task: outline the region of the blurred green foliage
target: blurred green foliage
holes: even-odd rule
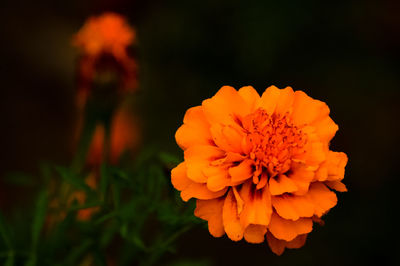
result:
[[[100,180],[98,189],[92,189],[84,181],[88,174],[87,171],[77,172],[70,167],[46,165],[42,165],[41,186],[47,189],[37,191],[36,199],[21,213],[16,212],[9,220],[0,215],[0,231],[1,235],[0,248],[1,262],[5,265],[24,265],[28,266],[39,265],[150,265],[159,264],[165,253],[174,252],[174,244],[178,237],[201,221],[193,216],[194,200],[185,205],[170,183],[170,171],[180,160],[171,154],[160,152],[153,148],[147,148],[138,155],[134,163],[125,168],[102,164],[100,168]],[[98,208],[87,221],[77,220],[77,211],[94,207]],[[69,202],[69,195],[83,191],[86,196],[85,204],[79,204],[76,200]],[[170,265],[205,265],[204,262],[177,261]],[[12,180],[27,184],[29,177],[18,174],[19,178]],[[49,204],[55,200],[59,203],[55,207]],[[19,219],[23,213],[25,219]]]

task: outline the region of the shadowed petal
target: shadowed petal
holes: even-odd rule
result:
[[[258,225],[250,224],[251,225],[247,226],[244,232],[244,237],[247,242],[252,243],[261,243],[264,241],[265,237],[264,237],[267,231],[267,226],[262,225]]]
[[[253,162],[252,160],[247,159],[243,161],[237,166],[236,166],[229,168],[229,173],[231,177],[233,182],[243,181],[252,177],[253,173],[254,172],[252,167],[254,163]]]
[[[199,183],[203,183],[207,182],[207,177],[202,170],[210,165],[210,162],[218,158],[222,158],[225,153],[217,147],[208,145],[195,145],[197,146],[192,146],[185,150],[184,155],[187,167],[187,173],[188,177],[194,181]]]
[[[318,182],[315,182],[310,185],[309,191],[306,196],[313,202],[314,206],[314,214],[320,217],[324,214],[330,209],[335,206],[337,202],[337,198],[335,193],[330,190],[322,183]]]
[[[237,203],[232,190],[229,190],[229,191],[225,199],[225,201],[223,207],[223,221],[224,229],[229,238],[234,241],[238,241],[242,239],[243,238],[244,230],[241,224],[239,219]]]
[[[195,216],[208,221],[208,226],[210,234],[216,237],[221,237],[225,233],[223,225],[222,217],[222,213],[224,202],[224,198],[216,198],[218,199],[206,200],[196,200],[196,208],[194,212]]]
[[[251,224],[267,226],[270,221],[272,212],[271,197],[267,186],[262,189],[257,190],[254,184],[250,181],[244,183],[240,191],[240,195],[243,200],[244,204],[243,210],[240,214],[240,220],[244,228]]]
[[[301,218],[295,221],[289,220],[284,219],[274,212],[271,217],[270,223],[268,227],[269,231],[278,239],[288,241],[292,240],[297,236],[301,234],[305,234],[311,232],[313,223],[311,218]]]
[[[269,188],[272,196],[273,195],[280,195],[284,193],[290,193],[298,190],[296,183],[286,176],[284,175],[279,175],[276,179],[274,178],[270,178],[269,181]]]

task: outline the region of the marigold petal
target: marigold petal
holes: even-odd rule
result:
[[[305,234],[312,231],[312,218],[301,218],[295,221],[284,219],[274,212],[271,217],[270,223],[268,227],[269,231],[278,239],[289,241],[293,240],[297,236],[301,234]]]
[[[207,200],[216,198],[220,197],[226,193],[227,189],[227,188],[224,189],[220,191],[214,192],[209,190],[205,184],[193,182],[185,188],[181,193],[181,197],[183,201],[187,201],[192,198],[202,199],[203,200]]]
[[[213,191],[217,191],[221,190],[230,185],[231,185],[231,181],[229,175],[228,170],[223,168],[217,167],[213,167],[214,171],[214,175],[207,175],[208,174],[206,169],[202,171],[204,172],[208,177],[207,182],[207,186],[209,190]]]
[[[294,92],[292,88],[291,87],[287,87],[284,89],[280,90],[280,95],[275,108],[275,113],[281,114],[285,114],[285,113],[290,111],[293,105],[294,99]]]
[[[262,189],[257,190],[254,184],[250,180],[249,182],[244,183],[240,191],[240,195],[243,200],[244,204],[243,210],[240,214],[240,220],[244,228],[251,224],[259,225],[263,225],[267,226],[270,222],[272,212],[271,197],[269,190],[267,186]]]
[[[197,106],[191,108],[187,110],[184,119],[184,124],[176,131],[175,137],[177,144],[184,150],[190,146],[197,145],[208,145],[212,143],[212,138],[209,127],[210,127],[205,117],[201,106]]]
[[[224,198],[216,198],[218,199],[206,200],[196,200],[196,208],[194,212],[194,215],[204,220],[208,220],[208,228],[211,235],[215,237],[221,237],[225,233],[223,225],[222,216],[222,211],[224,203]]]
[[[250,112],[250,108],[243,99],[233,87],[228,86],[224,86],[211,98],[203,101],[202,104],[205,116],[210,124],[220,123],[225,125],[234,123],[235,119],[235,116],[244,116]]]
[[[271,86],[266,89],[266,90],[262,95],[260,101],[259,106],[263,109],[270,115],[272,115],[274,112],[278,102],[280,95],[280,89],[279,89],[275,86]]]
[[[223,221],[224,229],[227,235],[230,239],[234,241],[238,241],[242,239],[243,238],[244,230],[240,222],[238,212],[237,203],[232,190],[229,190],[229,191],[225,199],[223,207]]]
[[[218,158],[222,158],[225,153],[217,147],[208,145],[197,145],[190,147],[184,151],[184,157],[186,162],[187,168],[187,173],[188,177],[194,181],[199,183],[203,183],[207,182],[207,176],[203,174],[203,169],[209,166],[210,162]]]
[[[247,104],[250,108],[251,111],[254,111],[259,103],[260,99],[260,97],[257,91],[251,86],[246,86],[241,88],[240,88],[238,92],[239,94]]]
[[[252,165],[253,167],[253,161],[248,159],[245,160],[243,160],[239,165],[229,168],[229,173],[233,182],[236,182],[243,181],[253,176],[253,170]]]
[[[283,240],[280,240],[276,238],[269,232],[267,232],[266,235],[267,242],[272,252],[279,256],[283,253],[285,249],[285,245],[287,242]]]
[[[177,190],[181,191],[183,190],[191,184],[192,182],[187,176],[187,169],[186,164],[187,163],[183,162],[181,163],[171,171],[171,181],[173,185]]]
[[[250,224],[251,225],[247,226],[244,232],[244,237],[247,242],[252,243],[261,243],[264,241],[266,232],[267,232],[267,226],[262,225],[258,225]]]
[[[303,125],[307,125],[329,115],[329,107],[323,102],[312,98],[306,94],[302,91],[296,91],[294,95],[293,109],[292,113],[292,117],[295,124],[300,126]]]
[[[298,235],[297,237],[290,241],[280,240],[276,238],[270,233],[268,232],[266,235],[267,242],[271,249],[275,254],[280,255],[284,252],[285,248],[293,249],[302,247],[305,243],[307,238],[307,234]]]
[[[339,181],[343,179],[345,171],[345,167],[348,161],[348,158],[346,154],[342,152],[337,152],[329,151],[327,158],[328,178],[327,180],[332,181]]]
[[[276,211],[282,218],[292,220],[297,220],[302,217],[312,217],[314,213],[314,206],[312,202],[308,198],[304,196],[288,195],[284,194],[284,195],[272,197],[272,204]]]
[[[286,242],[286,248],[292,249],[296,249],[301,248],[305,244],[308,234],[302,234],[304,235],[299,235],[294,239],[292,241]]]
[[[296,185],[298,189],[294,193],[294,194],[299,195],[303,195],[307,193],[309,188],[310,182],[313,182],[312,181],[314,177],[314,172],[308,169],[300,164],[295,164],[292,168],[293,173],[289,175],[289,177]]]
[[[336,133],[339,128],[337,124],[328,116],[327,116],[313,124],[316,130],[316,134],[318,135],[320,140],[326,143],[330,143],[328,142],[334,137]]]
[[[306,164],[312,166],[317,165],[316,169],[326,158],[326,153],[325,146],[320,142],[313,142],[308,144],[307,144],[305,148],[306,150],[306,154],[304,157]]]
[[[212,139],[216,145],[225,151],[229,152],[242,153],[242,140],[244,137],[243,133],[238,130],[232,126],[228,125],[229,126],[224,126],[220,124],[214,124],[211,128]]]
[[[326,181],[325,184],[330,188],[340,192],[347,192],[347,188],[346,187],[342,182],[338,181]]]
[[[276,178],[270,178],[269,181],[269,188],[272,196],[273,195],[280,195],[284,193],[290,193],[298,190],[296,183],[286,176],[284,175],[280,175]]]
[[[314,214],[320,217],[333,207],[335,206],[337,202],[337,198],[335,193],[328,189],[323,183],[319,182],[315,182],[310,185],[309,190],[306,196],[313,202],[314,206]]]

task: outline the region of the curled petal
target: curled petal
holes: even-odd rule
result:
[[[330,110],[328,106],[323,102],[312,98],[307,95],[302,91],[296,91],[294,95],[293,109],[292,113],[292,117],[295,124],[300,126],[310,124],[320,119],[322,119],[329,115]]]
[[[224,229],[227,235],[230,239],[234,241],[238,241],[242,239],[243,238],[244,230],[240,222],[238,212],[238,208],[237,203],[232,190],[229,190],[228,194],[226,196],[223,207],[223,221]]]
[[[271,217],[270,223],[268,227],[269,231],[278,239],[288,241],[292,240],[299,235],[308,233],[312,231],[312,218],[301,218],[295,221],[289,220],[284,219],[274,212]]]
[[[326,181],[325,184],[330,188],[340,192],[347,192],[347,188],[346,187],[342,182],[338,181]]]
[[[295,164],[292,168],[293,173],[289,175],[289,178],[295,183],[297,187],[297,191],[294,192],[294,194],[299,195],[303,195],[307,193],[309,188],[310,182],[313,182],[312,181],[314,177],[314,172],[309,170],[305,167],[300,164]]]
[[[284,175],[279,175],[276,179],[274,178],[270,178],[269,183],[269,188],[272,196],[273,195],[280,195],[284,193],[290,193],[298,190],[296,183],[286,176]]]
[[[192,146],[185,150],[184,155],[187,167],[187,174],[189,178],[196,182],[203,183],[207,182],[207,176],[203,172],[203,168],[210,166],[210,162],[218,158],[223,157],[225,153],[217,147],[208,145],[195,145],[197,146]]]
[[[266,235],[266,237],[268,244],[271,249],[275,254],[280,255],[284,252],[285,248],[288,248],[293,249],[302,247],[305,243],[307,238],[307,234],[300,235],[293,239],[294,240],[288,241],[280,240],[276,238],[270,233],[268,232]]]
[[[244,228],[251,224],[258,225],[262,225],[267,226],[270,222],[272,212],[271,197],[267,186],[262,189],[257,190],[255,186],[251,181],[244,183],[240,191],[240,195],[243,200],[244,204],[243,210],[240,214],[240,220]]]
[[[182,189],[181,196],[182,200],[187,201],[192,198],[202,199],[205,200],[217,198],[225,194],[227,190],[227,188],[224,189],[220,191],[214,192],[210,191],[207,187],[206,184],[193,182],[189,179],[192,183],[183,190]]]
[[[338,129],[338,125],[328,116],[326,116],[326,117],[320,120],[315,123],[314,124],[316,130],[316,134],[318,135],[320,140],[325,143],[329,143],[329,142],[335,135]]]
[[[291,111],[294,100],[294,92],[292,88],[291,87],[287,87],[284,89],[280,90],[280,95],[277,104],[276,103],[275,113],[282,114],[286,114],[284,113],[289,112]]]
[[[311,142],[306,145],[305,150],[306,148],[306,153],[304,157],[303,157],[307,165],[313,166],[318,166],[316,167],[314,168],[318,168],[319,163],[320,165],[326,158],[326,150],[324,144],[321,142]]]
[[[236,182],[243,181],[252,177],[254,171],[253,170],[253,166],[254,162],[251,160],[247,159],[243,161],[238,165],[233,167],[232,166],[229,170],[229,173],[231,177],[233,182]]]
[[[285,245],[286,241],[277,239],[269,232],[266,233],[266,238],[269,246],[272,252],[279,256],[282,255],[285,249]]]
[[[261,243],[264,241],[265,237],[264,237],[267,231],[267,226],[261,225],[256,225],[252,224],[248,226],[247,226],[244,232],[244,237],[247,242],[252,243]]]
[[[244,116],[250,112],[250,108],[243,99],[233,87],[228,86],[224,86],[210,99],[204,100],[202,104],[205,116],[210,124],[220,123],[225,125],[230,124],[234,124],[236,116]]]
[[[216,198],[218,199],[206,200],[196,200],[196,208],[194,212],[195,216],[208,221],[208,226],[210,234],[215,237],[221,237],[225,233],[223,225],[222,216],[222,211],[224,203],[224,198]]]
[[[276,211],[282,218],[292,220],[297,220],[302,217],[312,217],[314,213],[314,206],[312,202],[305,196],[288,195],[284,195],[276,196],[272,197],[272,204]]]
[[[337,202],[337,198],[335,193],[328,189],[323,183],[319,182],[315,182],[310,185],[309,191],[306,196],[313,202],[314,208],[314,214],[320,217],[333,207],[335,206]]]
[[[187,163],[183,162],[181,163],[171,171],[171,181],[173,185],[177,190],[181,191],[188,187],[192,182],[191,180],[187,178],[187,169],[186,164]]]
[[[212,137],[210,131],[210,126],[207,121],[205,117],[201,106],[197,106],[189,109],[187,111],[184,118],[184,124],[176,131],[175,138],[179,146],[184,150],[191,146],[198,145],[209,145],[213,142]]]
[[[226,193],[226,188],[219,191],[214,192],[209,190],[206,185],[207,184],[197,183],[193,181],[187,177],[187,169],[186,164],[187,163],[183,162],[173,169],[171,173],[171,180],[173,185],[177,190],[181,191],[181,196],[184,201],[188,201],[190,198],[194,197],[200,199],[211,199],[216,198],[221,196]]]
[[[322,181],[339,181],[343,179],[344,177],[345,167],[347,163],[348,159],[346,154],[342,152],[336,152],[330,151],[327,153],[327,157],[325,163],[324,161],[316,172],[315,179],[315,180]]]
[[[250,108],[251,111],[254,111],[259,103],[260,99],[260,97],[257,91],[251,86],[244,86],[246,87],[242,87],[238,92],[239,94]]]
[[[207,186],[209,190],[213,191],[217,191],[221,190],[230,185],[231,185],[231,180],[227,169],[220,167],[210,167],[203,170],[203,171],[208,177],[207,182]],[[210,171],[211,168],[214,171]]]
[[[234,127],[229,125],[230,126],[224,126],[220,124],[214,124],[211,128],[212,137],[215,144],[222,149],[227,152],[241,153],[242,151],[242,147],[241,145],[243,137],[243,133]]]
[[[262,95],[260,101],[259,106],[263,109],[270,115],[272,115],[274,112],[278,102],[280,95],[280,89],[279,89],[275,86],[271,86],[266,89],[266,90]]]

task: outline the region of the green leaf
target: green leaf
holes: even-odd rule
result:
[[[117,211],[113,211],[113,212],[107,214],[101,217],[93,223],[96,225],[100,224],[109,219],[113,218],[118,215],[118,212]]]
[[[181,161],[182,163],[182,159],[181,159],[177,156],[164,152],[160,152],[159,155],[159,159],[160,157],[161,162],[167,165],[178,165]]]
[[[5,266],[12,266],[16,263],[14,263],[15,257],[15,253],[12,251],[10,251],[8,255],[8,257],[4,265]]]
[[[39,240],[40,234],[41,231],[43,226],[46,214],[47,208],[48,196],[46,191],[42,191],[41,193],[40,191],[38,198],[36,202],[36,206],[32,225],[32,251],[36,251]]]
[[[88,193],[93,193],[92,189],[86,184],[83,178],[76,177],[70,170],[64,167],[58,166],[54,168],[56,169],[56,170],[64,180],[66,182],[76,188],[79,189],[86,191]]]
[[[12,245],[9,228],[2,214],[0,212],[0,233],[2,238],[4,242],[7,247],[7,248],[12,249]]]
[[[94,242],[90,239],[86,239],[79,245],[74,248],[70,251],[68,256],[65,260],[65,265],[78,265],[78,260],[90,247],[93,243]]]
[[[106,199],[107,192],[108,188],[109,180],[107,168],[108,167],[104,164],[102,164],[100,170],[100,190],[103,201],[107,200]]]

